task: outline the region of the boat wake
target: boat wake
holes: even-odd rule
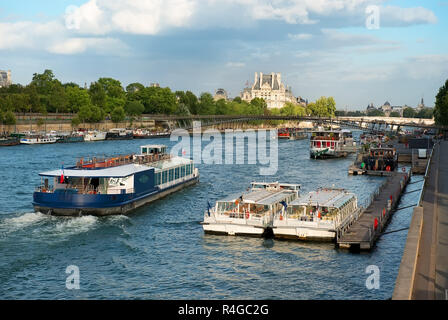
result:
[[[81,216],[83,217],[69,218],[63,218],[63,221],[58,221],[55,226],[54,230],[56,234],[59,234],[65,236],[69,236],[77,234],[84,233],[91,230],[96,225],[98,221],[98,217],[92,216]]]
[[[41,213],[37,213],[31,212],[33,213],[27,213],[11,218],[6,218],[0,221],[0,230],[8,234],[28,227],[36,224],[48,218],[49,217]]]

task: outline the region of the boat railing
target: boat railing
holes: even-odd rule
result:
[[[100,158],[94,157],[86,161],[82,158],[76,162],[76,167],[79,169],[89,169],[104,168],[113,167],[130,164],[145,164],[157,162],[171,159],[171,154],[160,154],[142,155],[129,154],[108,158]]]

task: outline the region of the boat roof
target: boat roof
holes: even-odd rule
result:
[[[290,203],[293,205],[307,205],[325,207],[331,207],[338,208],[342,206],[347,202],[352,199],[355,195],[344,190],[340,189],[318,189],[320,190],[310,192],[306,195],[304,195]]]
[[[217,201],[218,202],[234,202],[242,197],[244,203],[249,203],[265,205],[269,205],[280,202],[290,196],[292,192],[284,191],[279,191],[257,190],[253,190],[248,192],[242,193],[235,193]]]
[[[62,175],[69,177],[76,177],[99,178],[118,178],[127,177],[137,173],[153,169],[155,168],[150,166],[145,165],[133,164],[124,165],[113,167],[94,169],[79,169],[75,168],[61,169],[39,173],[40,176],[53,177],[59,177]]]
[[[193,161],[189,159],[181,157],[172,157],[168,160],[165,160],[154,163],[153,162],[153,166],[156,170],[157,171],[165,169],[172,167],[189,164],[193,163]]]
[[[167,148],[167,146],[165,145],[161,145],[151,144],[149,145],[142,145],[141,148]]]

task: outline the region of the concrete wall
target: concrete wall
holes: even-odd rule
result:
[[[398,275],[396,281],[394,292],[392,298],[394,300],[411,300],[413,290],[418,254],[423,223],[423,207],[415,207],[409,230],[406,244],[402,258]]]

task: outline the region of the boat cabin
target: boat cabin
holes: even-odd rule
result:
[[[355,195],[342,189],[319,189],[319,190],[311,192],[294,201],[288,206],[285,219],[295,219],[301,221],[315,222],[318,221],[327,221],[329,222],[338,221],[342,218],[357,210],[357,199]]]

